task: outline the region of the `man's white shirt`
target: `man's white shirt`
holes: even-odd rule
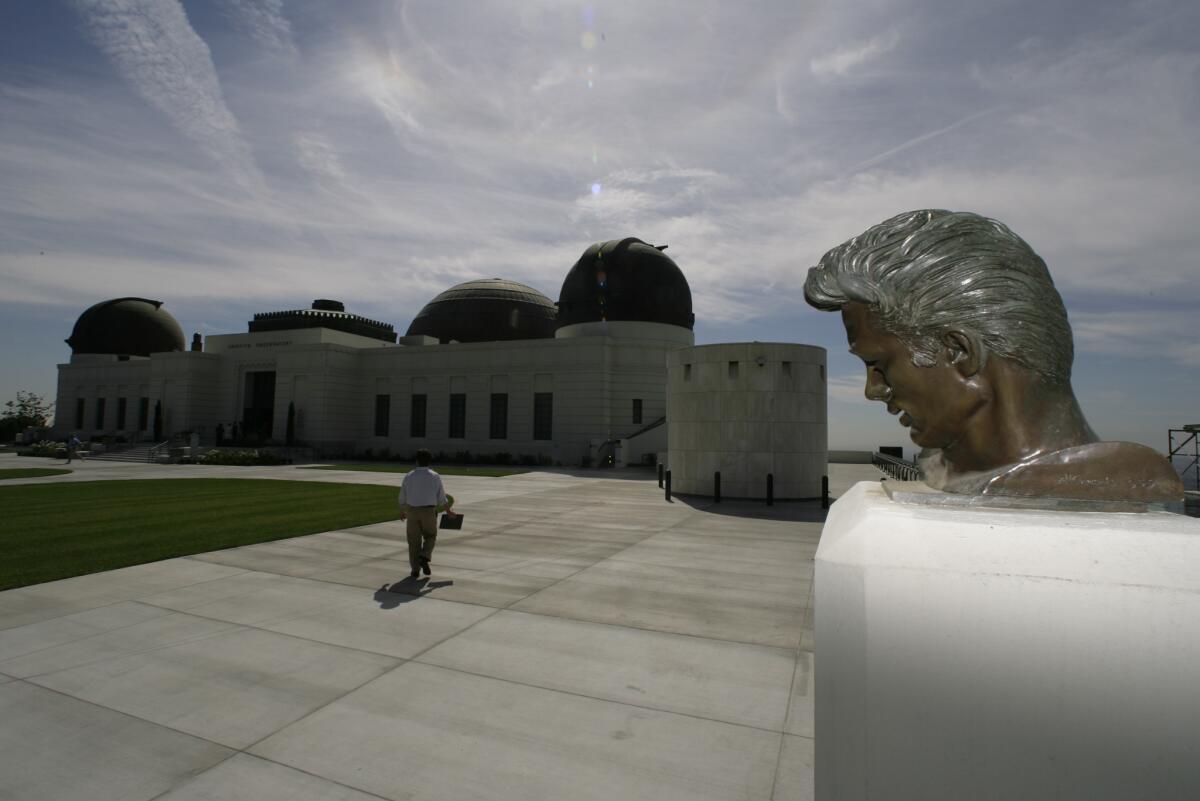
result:
[[[439,474],[427,467],[417,467],[405,475],[399,495],[399,506],[411,506],[415,507],[430,506],[440,507],[447,501],[442,481]]]

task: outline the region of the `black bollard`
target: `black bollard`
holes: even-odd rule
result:
[[[670,502],[671,499],[671,471],[667,470],[665,473],[665,499]]]
[[[721,499],[721,475],[720,471],[715,471],[714,476],[714,503],[720,503]]]
[[[767,476],[767,490],[766,503],[768,506],[772,506],[774,502],[773,494],[774,488],[773,474],[769,473]]]
[[[822,478],[822,484],[821,495],[822,509],[827,509],[830,507],[829,484],[829,479],[827,475],[823,475]]]
[[[664,484],[664,467],[662,463],[659,463],[657,467],[658,479],[658,484],[659,488],[663,488]]]

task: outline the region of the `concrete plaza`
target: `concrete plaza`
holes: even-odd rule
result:
[[[440,536],[431,577],[410,580],[403,526],[398,521],[224,550],[0,592],[0,799],[69,801],[238,799],[302,801],[389,799],[682,799],[808,799],[812,797],[813,719],[812,568],[823,516],[816,504],[725,502],[677,498],[669,504],[647,472],[553,471],[500,478],[446,477],[466,525]],[[400,485],[402,474],[267,468],[136,465],[86,461],[68,476],[3,483],[222,476]],[[831,487],[835,497],[858,480],[878,480],[871,466],[831,465]],[[58,465],[4,456],[2,467]]]

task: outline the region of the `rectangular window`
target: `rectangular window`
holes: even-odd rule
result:
[[[550,392],[536,392],[534,396],[534,409],[533,440],[552,440],[553,394]]]
[[[791,361],[782,361],[782,375],[790,377],[792,373],[791,368]]]
[[[490,403],[490,415],[489,434],[491,439],[507,439],[507,425],[508,397],[507,393],[492,393]]]
[[[84,427],[85,409],[85,399],[79,397],[76,404],[75,428],[81,429]]]
[[[104,430],[105,414],[105,407],[106,399],[102,398],[98,398],[96,404],[95,425],[95,429],[100,430]]]
[[[737,379],[739,374],[739,362],[735,361],[730,361],[728,364],[728,379]]]
[[[426,437],[426,424],[427,394],[414,394],[411,398],[410,433],[410,437],[421,438]]]
[[[127,405],[127,399],[124,397],[119,397],[117,400],[116,430],[125,430],[126,425]]]
[[[146,431],[148,428],[149,408],[148,397],[139,397],[138,420],[137,431]]]
[[[448,438],[465,439],[466,397],[465,393],[452,393],[450,396]]]
[[[632,423],[638,424],[642,423],[643,405],[642,399],[635,399],[632,400]]]
[[[374,432],[374,436],[388,436],[390,420],[390,394],[377,394],[375,397],[375,409]]]
[[[692,364],[685,364],[684,366],[683,381],[690,381],[691,377]]]

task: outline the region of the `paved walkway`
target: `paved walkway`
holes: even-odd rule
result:
[[[822,518],[813,505],[665,501],[654,480],[632,472],[540,472],[500,479],[447,477],[467,522],[462,532],[444,532],[435,551],[432,578],[409,580],[402,524],[393,522],[201,554],[0,593],[0,799],[338,801],[433,799],[507,801],[808,799],[812,797],[812,565]],[[57,481],[215,475],[398,484],[403,475],[272,468],[157,467],[88,461]],[[858,479],[878,479],[870,466],[834,466],[830,478],[835,496]],[[0,467],[46,465],[45,460],[0,458]]]

